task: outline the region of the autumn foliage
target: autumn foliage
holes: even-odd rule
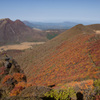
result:
[[[2,83],[3,84],[5,84],[8,80],[13,78],[13,76],[11,75],[7,75],[3,78]]]
[[[14,73],[13,75],[9,75],[9,74],[4,77],[2,81],[3,86],[8,86],[8,87],[12,85],[13,85],[14,88],[11,90],[10,96],[15,96],[19,94],[24,88],[31,86],[31,84],[28,84],[24,81],[26,81],[25,76],[23,73]]]
[[[24,82],[19,82],[19,83],[15,85],[14,89],[11,91],[10,96],[15,96],[19,94],[22,90],[32,85],[28,83],[27,83],[23,81]]]
[[[69,87],[73,87],[78,91],[79,91],[87,97],[92,94],[90,92],[94,91],[94,83],[98,83],[96,85],[100,84],[96,80],[93,84],[93,81],[100,78],[100,36],[94,33],[90,33],[93,32],[84,27],[86,26],[81,25],[81,28],[80,25],[70,29],[63,33],[59,36],[49,41],[41,46],[35,46],[37,47],[32,49],[34,50],[27,50],[21,55],[16,58],[22,69],[24,69],[24,73],[26,74],[20,73],[15,73],[7,75],[6,75],[2,81],[2,84],[7,87],[9,82],[10,84],[12,80],[14,85],[13,88],[10,92],[10,96],[15,96],[19,94],[22,90],[32,85],[33,86],[55,86],[52,88],[57,89],[66,89]],[[2,67],[1,66],[0,74],[3,74],[4,72],[4,68]],[[96,96],[96,99],[98,100],[99,96]],[[26,80],[26,76],[27,78],[27,83]],[[28,84],[31,83],[33,84]],[[86,92],[89,91],[88,93]]]
[[[23,87],[21,86],[17,87],[16,87],[11,91],[10,96],[15,96],[19,94],[23,89]]]
[[[85,79],[94,79],[94,78],[98,79],[100,76],[99,77],[100,70],[98,70],[100,63],[99,58],[100,60],[100,49],[99,51],[100,44],[100,40],[94,40],[96,41],[92,40],[95,39],[95,34],[79,34],[75,36],[72,38],[68,38],[70,39],[66,40],[63,42],[53,50],[54,51],[50,53],[49,56],[45,57],[41,62],[41,60],[39,61],[38,59],[38,63],[34,65],[34,64],[27,68],[27,72],[25,69],[26,74],[28,78],[28,81],[33,81],[33,84],[36,85],[46,85],[46,86],[54,84],[65,83],[73,81],[81,81]],[[28,71],[29,70],[31,71]]]
[[[23,81],[25,78],[25,74],[21,73],[14,73],[13,76],[16,81],[17,79],[17,82]]]
[[[12,75],[7,75],[3,78],[2,83],[2,84],[6,84],[4,83],[6,82],[10,79],[13,79],[17,81],[18,82],[23,81],[25,77],[25,75],[21,73],[15,73]]]
[[[65,89],[68,87],[76,87],[77,86],[80,90],[84,89],[88,89],[89,88],[93,89],[93,82],[94,84],[93,80],[83,80],[85,81],[81,81],[79,82],[75,81],[65,84],[58,84],[58,86],[54,88],[58,88]]]

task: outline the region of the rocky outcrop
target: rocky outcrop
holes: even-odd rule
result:
[[[14,99],[19,100],[43,100],[40,98],[44,97],[44,94],[49,91],[51,90],[51,88],[42,86],[32,86],[32,84],[31,83],[27,83],[27,79],[23,71],[18,64],[14,59],[11,60],[12,64],[11,68],[6,68],[8,67],[2,66],[5,64],[2,64],[6,62],[2,60],[0,63],[0,100],[16,100]]]
[[[1,97],[0,95],[1,98],[3,94],[3,98],[5,94],[7,96],[8,95],[13,95],[11,96],[15,95],[14,96],[18,94],[19,93],[21,93],[19,92],[25,88],[26,87],[19,86],[21,85],[17,86],[15,86],[21,82],[25,82],[26,84],[27,80],[26,77],[23,71],[14,59],[13,58],[11,62],[12,64],[11,68],[8,68],[3,65],[5,64],[2,64],[2,61],[4,63],[6,62],[2,60],[1,64],[0,69],[0,91],[1,89],[0,93]],[[18,92],[17,93],[13,92],[15,93],[14,95],[12,91],[14,91],[14,90]],[[20,89],[17,87],[22,87]],[[1,92],[3,91],[6,93]]]

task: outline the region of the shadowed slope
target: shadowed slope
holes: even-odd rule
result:
[[[55,84],[64,83],[76,80],[77,81],[83,80],[86,79],[90,79],[99,78],[100,76],[100,72],[99,68],[100,62],[99,63],[100,55],[100,49],[99,51],[100,43],[100,38],[97,38],[97,36],[92,29],[91,29],[80,24],[66,31],[55,38],[42,45],[37,47],[32,50],[29,50],[22,55],[16,58],[24,70],[25,73],[29,82],[31,82],[35,85],[50,85]]]

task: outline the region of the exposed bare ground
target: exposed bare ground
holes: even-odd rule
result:
[[[100,30],[95,30],[96,34],[100,34]]]
[[[22,50],[27,49],[32,47],[32,45],[37,45],[45,43],[46,42],[24,42],[20,44],[10,45],[2,46],[0,47],[0,51],[2,51],[2,49],[5,50],[11,50],[15,49],[18,50]]]

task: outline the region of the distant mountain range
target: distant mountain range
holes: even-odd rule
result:
[[[51,23],[39,22],[35,22],[23,21],[23,23],[32,28],[36,28],[44,30],[51,29],[69,29],[74,26],[78,24],[78,23],[71,22],[67,22],[55,23]]]

